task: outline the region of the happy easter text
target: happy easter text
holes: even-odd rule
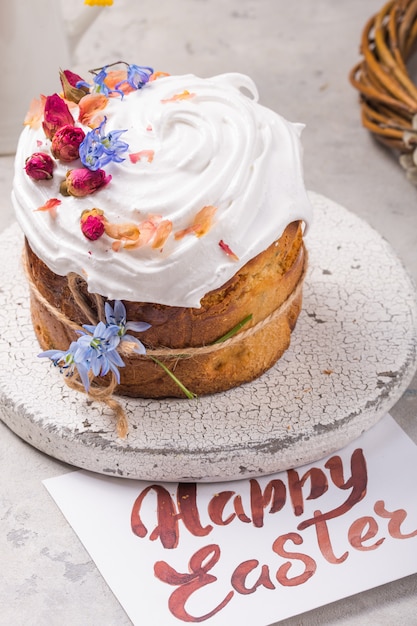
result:
[[[211,498],[205,511],[211,523],[203,524],[199,508],[198,487],[195,483],[178,483],[175,499],[164,485],[156,484],[148,486],[136,497],[131,514],[131,528],[136,537],[145,538],[149,532],[141,516],[142,505],[149,493],[157,498],[156,524],[148,536],[151,541],[159,540],[165,549],[177,549],[181,532],[180,522],[193,537],[208,537],[215,526],[223,527],[233,523],[244,523],[260,530],[264,525],[266,515],[275,515],[289,503],[293,514],[298,520],[296,530],[279,534],[272,543],[271,550],[278,562],[274,567],[267,563],[260,563],[256,556],[238,563],[230,575],[230,589],[219,589],[219,599],[211,610],[201,615],[191,614],[186,605],[191,597],[208,585],[216,585],[216,569],[221,567],[222,548],[216,543],[209,543],[196,551],[188,561],[188,571],[177,571],[165,560],[154,563],[154,575],[161,581],[176,588],[169,597],[169,611],[179,620],[189,623],[201,622],[217,614],[230,603],[235,594],[250,595],[261,587],[274,591],[278,586],[291,587],[305,584],[317,572],[317,561],[302,548],[304,542],[303,531],[313,527],[319,552],[328,563],[335,565],[343,563],[349,558],[350,550],[365,552],[377,550],[388,537],[401,540],[417,536],[417,528],[407,518],[407,512],[404,508],[392,510],[383,500],[377,500],[366,515],[357,518],[346,528],[346,537],[350,548],[340,553],[336,552],[329,525],[330,521],[345,515],[366,497],[368,481],[367,465],[363,450],[357,447],[350,456],[350,468],[347,472],[339,455],[332,456],[323,467],[311,467],[301,475],[297,470],[291,469],[281,475],[287,479],[272,478],[263,489],[257,479],[249,480],[249,503],[245,505],[242,495],[232,490],[219,491]],[[343,492],[343,503],[324,512],[318,507],[309,518],[299,520],[305,513],[306,500],[319,500],[330,487]]]

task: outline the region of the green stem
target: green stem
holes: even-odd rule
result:
[[[229,331],[224,335],[212,343],[214,344],[221,343],[229,339],[234,335],[246,324],[253,318],[252,313],[245,317],[245,318]]]
[[[173,373],[170,369],[166,367],[163,363],[156,358],[152,356],[149,357],[164,370],[172,379],[184,393],[188,399],[193,399],[197,397],[197,395],[187,389],[181,382]]]
[[[153,356],[149,355],[151,359],[165,371],[178,386],[189,399],[193,399],[197,397],[196,394],[188,390],[166,365]],[[252,319],[252,314],[250,314],[224,335],[212,343],[216,344],[224,342],[229,339],[233,336],[246,324]]]

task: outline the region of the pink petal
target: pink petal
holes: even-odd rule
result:
[[[50,215],[54,218],[56,217],[56,207],[61,204],[61,200],[60,200],[56,198],[50,198],[44,205],[34,210],[37,211],[49,211]]]
[[[154,150],[141,150],[141,151],[134,153],[129,154],[129,158],[131,162],[135,164],[136,163],[140,160],[142,160],[142,158],[147,159],[148,163],[152,163],[154,156]]]
[[[219,243],[220,248],[229,256],[234,260],[238,262],[239,258],[230,248],[223,240],[220,240]]]

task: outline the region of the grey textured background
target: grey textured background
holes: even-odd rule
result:
[[[91,68],[120,58],[176,74],[192,72],[204,76],[230,71],[239,71],[251,75],[258,85],[261,101],[293,121],[304,121],[305,176],[307,187],[334,200],[365,219],[390,243],[416,282],[417,278],[417,226],[416,189],[406,182],[403,172],[392,155],[375,143],[361,126],[357,95],[348,83],[347,74],[358,58],[361,31],[368,18],[382,6],[382,0],[300,0],[291,3],[284,0],[114,0],[114,7],[103,12],[77,48],[74,60],[79,69]],[[42,486],[41,480],[68,471],[68,467],[45,456],[20,440],[0,423],[1,520],[0,625],[124,626],[130,622],[75,535]],[[342,625],[393,625],[398,623],[417,624],[416,609],[417,579],[415,575],[282,622],[285,626]],[[391,412],[417,443],[417,377]],[[14,220],[9,199],[13,157],[0,158],[0,226],[2,230]],[[66,14],[79,12],[82,0],[61,0]],[[47,17],[40,37],[48,36]],[[40,62],[35,53],[27,63]]]

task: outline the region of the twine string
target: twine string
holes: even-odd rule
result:
[[[125,341],[119,345],[118,350],[122,355],[138,357],[142,359],[151,356],[158,358],[173,359],[205,355],[213,353],[240,342],[257,333],[263,328],[274,320],[287,312],[301,293],[307,268],[307,253],[304,247],[305,258],[302,272],[294,289],[284,302],[265,318],[246,330],[242,330],[225,341],[201,346],[182,348],[167,348],[147,349],[144,356],[134,352],[134,344]],[[74,322],[50,303],[40,292],[35,284],[29,271],[26,254],[23,261],[31,292],[39,303],[60,322],[75,331],[83,330],[82,326]],[[85,314],[90,323],[95,324],[104,318],[104,306],[102,297],[94,293],[97,309],[100,313],[96,315],[88,305],[86,300],[79,291],[79,280],[74,279],[75,274],[70,274],[71,278],[70,289],[76,303]]]
[[[302,272],[294,289],[284,302],[268,316],[247,330],[240,331],[225,341],[202,346],[177,349],[166,348],[148,349],[145,355],[140,355],[134,352],[135,345],[130,342],[123,342],[118,347],[118,351],[123,355],[133,356],[140,358],[152,357],[168,359],[188,358],[205,355],[225,349],[252,336],[274,320],[288,311],[301,293],[307,266],[307,251],[303,248],[305,254]],[[88,395],[93,400],[105,403],[112,411],[116,419],[116,425],[118,436],[122,438],[126,437],[128,430],[128,424],[126,414],[120,402],[114,399],[113,394],[117,386],[116,376],[112,371],[110,381],[107,386],[94,384],[93,376],[90,371],[90,387],[87,393],[79,375],[75,370],[72,376],[65,376],[65,382],[70,388]],[[74,300],[91,324],[97,324],[99,320],[104,320],[104,306],[103,297],[97,294],[93,294],[96,307],[96,314],[80,290],[82,278],[71,272],[67,277],[70,290]],[[29,269],[27,254],[23,255],[23,265],[27,278],[31,293],[38,302],[62,324],[74,331],[83,330],[81,326],[70,319],[50,303],[40,292],[34,281]]]
[[[64,379],[67,386],[74,390],[88,395],[92,400],[106,404],[111,410],[116,419],[116,427],[117,433],[120,438],[125,438],[128,432],[128,423],[126,413],[122,406],[113,396],[114,391],[117,385],[117,381],[113,372],[111,372],[111,378],[109,384],[106,386],[101,386],[95,385],[93,381],[90,381],[90,387],[87,393],[76,370],[71,376],[65,376]]]

